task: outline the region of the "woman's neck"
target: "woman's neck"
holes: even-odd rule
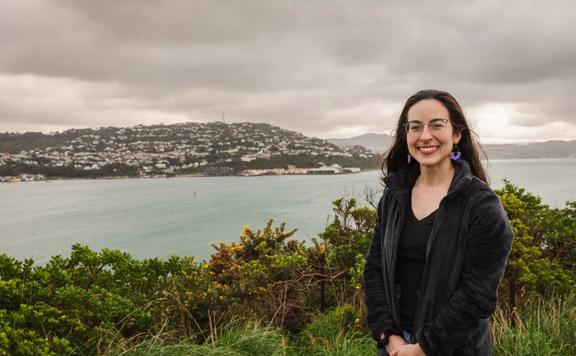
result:
[[[450,160],[446,160],[441,166],[420,166],[420,174],[416,182],[416,185],[431,187],[440,186],[449,186],[451,182],[454,175],[454,168]]]

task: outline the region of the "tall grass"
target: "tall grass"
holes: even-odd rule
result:
[[[576,294],[572,293],[563,298],[555,297],[547,299],[540,297],[521,311],[518,312],[511,318],[499,309],[494,316],[492,325],[494,352],[494,356],[527,356],[576,355]]]
[[[350,305],[345,305],[334,310],[324,315],[319,315],[311,321],[302,332],[293,338],[289,352],[290,355],[306,355],[319,356],[332,355],[336,356],[355,355],[369,355],[371,356],[375,354],[375,345],[370,335],[363,325],[363,318],[357,310]]]
[[[185,341],[175,344],[143,343],[127,351],[116,351],[111,354],[120,355],[154,355],[247,356],[294,356],[299,355],[324,356],[375,355],[375,344],[363,324],[363,316],[351,306],[342,306],[324,315],[317,315],[302,332],[288,337],[278,329],[258,323],[242,323],[237,320],[214,332],[214,336],[200,345]],[[572,293],[564,298],[556,297],[548,299],[538,298],[511,318],[501,310],[496,311],[492,323],[494,356],[543,356],[576,355],[576,294]]]
[[[242,323],[236,320],[234,320],[221,329],[214,331],[214,337],[207,340],[202,344],[199,345],[185,340],[176,344],[166,344],[158,341],[144,342],[128,350],[121,351],[117,349],[110,354],[114,355],[120,355],[135,356],[139,355],[168,356],[186,355],[213,356],[279,356],[286,355],[287,342],[285,336],[277,329],[259,324],[254,322]]]

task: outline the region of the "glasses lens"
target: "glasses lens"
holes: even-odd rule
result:
[[[446,128],[446,121],[443,119],[434,119],[429,122],[429,128],[433,130],[439,130],[444,128],[445,126]]]
[[[407,127],[409,132],[420,132],[422,129],[423,125],[421,122],[415,121],[411,121],[407,123]]]

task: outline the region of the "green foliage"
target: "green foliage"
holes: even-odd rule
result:
[[[334,219],[311,245],[290,239],[296,230],[286,231],[284,223],[274,227],[271,219],[261,231],[245,227],[238,242],[218,244],[208,261],[198,262],[189,257],[136,260],[121,251],[106,249],[97,252],[76,243],[68,258],[54,256],[45,266],[36,266],[32,260],[21,261],[0,254],[0,355],[71,354],[141,354],[240,355],[276,354],[280,355],[368,355],[374,353],[374,344],[364,326],[362,281],[365,253],[371,240],[376,214],[374,209],[360,206],[355,199],[339,199],[333,202]],[[501,310],[507,310],[496,318],[496,349],[499,354],[561,354],[574,354],[575,314],[575,296],[569,292],[576,286],[576,202],[569,202],[563,209],[553,209],[543,204],[540,199],[507,182],[498,192],[514,230],[515,240],[501,289]],[[547,306],[544,300],[556,295],[556,302]],[[261,324],[251,324],[248,320],[259,320]]]
[[[17,354],[27,340],[43,340],[47,354],[53,349],[60,354],[67,350],[83,353],[89,353],[114,341],[116,337],[125,337],[154,330],[155,317],[160,311],[156,304],[159,292],[165,290],[171,273],[184,266],[187,260],[175,258],[165,261],[156,259],[137,261],[122,252],[105,249],[99,253],[80,245],[73,245],[70,258],[54,257],[44,266],[34,266],[31,260],[20,262],[2,255],[0,259],[0,309],[3,313],[2,323],[3,339],[9,340],[0,347],[0,353]],[[31,352],[21,351],[26,355]]]
[[[351,355],[360,356],[371,356],[376,353],[375,344],[371,336],[367,333],[360,334],[358,333],[347,333],[340,336],[333,341],[326,344],[316,344],[305,347],[296,348],[297,352],[296,355],[331,356],[347,356]]]
[[[55,309],[47,307],[40,307],[35,310],[31,307],[23,304],[20,309],[15,311],[9,311],[0,309],[0,355],[69,355],[73,354],[73,349],[70,345],[70,342],[63,337],[55,336],[49,333],[41,333],[36,330],[38,327],[50,330],[63,319]]]
[[[308,252],[303,242],[288,240],[297,230],[286,231],[284,222],[278,227],[272,228],[273,221],[269,220],[265,228],[261,230],[254,231],[248,227],[243,228],[239,243],[221,244],[215,247],[216,251],[211,257],[208,267],[223,290],[226,290],[228,302],[225,309],[235,309],[244,310],[243,315],[251,314],[261,316],[272,321],[277,325],[289,329],[297,329],[305,322],[306,314],[301,311],[306,308],[306,294],[309,290],[304,283],[312,279]],[[287,300],[291,301],[289,307]]]
[[[284,337],[278,329],[267,327],[263,327],[256,323],[237,324],[233,322],[225,327],[217,337],[213,344],[215,347],[228,348],[237,351],[243,355],[258,356],[279,355],[284,353],[282,352],[284,341]]]
[[[376,211],[368,207],[360,207],[356,199],[344,199],[340,198],[332,202],[333,206],[334,217],[332,221],[323,232],[319,234],[320,241],[315,241],[316,249],[321,251],[322,259],[325,263],[325,272],[330,275],[338,277],[331,279],[331,286],[327,299],[328,303],[327,307],[332,307],[350,302],[358,304],[362,299],[362,283],[364,267],[364,257],[372,239],[372,234],[376,218]]]
[[[318,314],[293,341],[292,349],[295,354],[302,355],[373,355],[375,352],[375,345],[364,325],[362,316],[359,310],[351,305],[344,305],[335,309],[324,315]]]
[[[511,320],[502,312],[497,312],[493,319],[494,349],[494,355],[511,356],[576,355],[576,295],[572,293],[563,298],[557,296],[550,299],[539,297],[529,302],[525,308]]]
[[[263,356],[286,355],[286,342],[285,338],[279,330],[271,327],[263,326],[257,323],[241,323],[236,320],[233,320],[215,332],[213,336],[200,345],[187,342],[182,342],[175,344],[168,344],[164,345],[155,343],[143,343],[121,354],[131,356],[140,355],[203,355],[226,356]]]
[[[505,181],[504,187],[496,191],[500,198],[509,218],[514,234],[514,241],[504,278],[501,295],[508,297],[501,300],[511,309],[516,308],[521,301],[530,301],[533,294],[547,295],[555,292],[566,293],[575,287],[576,275],[576,202],[568,202],[565,209],[553,209],[542,203],[540,198],[512,185],[509,181]]]
[[[367,207],[359,207],[356,199],[351,199],[345,200],[341,198],[333,202],[334,219],[323,232],[319,234],[320,239],[327,243],[329,247],[327,250],[327,263],[328,267],[338,270],[346,270],[355,264],[357,256],[365,254],[372,238],[372,230],[375,224],[376,214],[374,210]]]
[[[334,341],[336,338],[340,337],[349,332],[362,330],[363,324],[359,311],[351,305],[344,305],[324,315],[317,315],[315,319],[307,325],[303,332],[304,335],[311,340],[311,343],[315,343],[319,340],[329,341],[328,340]]]
[[[49,146],[58,146],[65,145],[68,141],[77,137],[84,133],[90,133],[90,129],[85,129],[83,130],[70,130],[66,132],[53,135],[49,135],[38,132],[14,133],[0,133],[0,152],[4,152],[17,153],[23,150],[42,149]]]
[[[91,178],[114,177],[138,177],[138,168],[136,167],[118,163],[107,164],[96,170],[90,170],[78,169],[71,165],[67,166],[54,166],[41,164],[37,165],[30,165],[17,162],[10,162],[9,165],[3,166],[0,167],[0,176],[14,176],[22,174],[41,174],[49,178],[56,178],[60,177],[73,178]]]

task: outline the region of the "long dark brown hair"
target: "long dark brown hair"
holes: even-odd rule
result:
[[[450,94],[444,91],[428,89],[420,91],[408,98],[401,112],[395,132],[393,146],[386,152],[382,165],[382,171],[385,176],[399,170],[409,163],[407,163],[408,147],[407,148],[405,125],[407,121],[407,115],[410,108],[419,101],[429,99],[434,99],[439,101],[445,106],[449,113],[449,117],[455,132],[459,132],[462,135],[458,145],[462,154],[462,158],[469,164],[472,174],[487,183],[487,176],[480,160],[480,153],[482,150],[478,142],[478,137],[470,128],[461,107],[455,98]],[[416,164],[413,159],[411,164]]]

